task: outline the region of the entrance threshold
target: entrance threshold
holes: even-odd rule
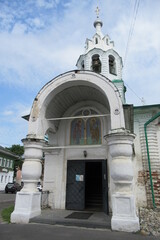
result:
[[[73,226],[90,228],[109,229],[111,229],[111,217],[107,215],[103,212],[87,211],[76,211],[76,212],[83,213],[90,213],[90,216],[86,219],[67,218],[67,216],[68,216],[74,213],[75,211],[71,210],[61,210],[52,209],[54,210],[48,209],[43,209],[41,215],[40,215],[31,219],[30,218],[30,223],[37,223],[54,225]]]

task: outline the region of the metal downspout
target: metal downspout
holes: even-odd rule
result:
[[[147,132],[147,125],[153,121],[160,116],[160,112],[155,115],[144,124],[144,128],[145,136],[146,144],[147,152],[148,162],[149,170],[150,180],[152,195],[152,199],[153,207],[156,208],[154,193],[153,184],[151,170],[150,158],[149,149],[148,141]]]

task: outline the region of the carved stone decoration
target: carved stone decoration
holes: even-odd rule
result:
[[[128,133],[130,132],[128,131],[120,129],[105,136],[109,147],[109,152],[111,156],[111,177],[114,187],[112,194],[112,216],[111,225],[113,230],[135,232],[139,230],[139,220],[136,215],[136,211],[135,198],[133,190],[133,178],[132,149],[133,141],[136,135]]]

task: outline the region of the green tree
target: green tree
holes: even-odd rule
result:
[[[8,150],[14,153],[20,157],[22,158],[22,157],[24,153],[24,147],[20,145],[14,145],[16,144],[13,145],[9,148],[7,148]]]
[[[14,169],[16,172],[16,168],[19,167],[20,167],[21,170],[23,162],[24,147],[23,146],[14,144],[15,145],[10,146],[12,147],[6,148],[6,149],[19,156],[19,160],[16,160],[14,164]]]

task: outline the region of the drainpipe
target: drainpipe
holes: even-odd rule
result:
[[[147,132],[147,125],[152,122],[160,116],[160,112],[155,115],[144,124],[145,137],[146,143],[147,152],[148,162],[149,170],[150,180],[152,195],[152,199],[153,207],[156,208],[154,194],[153,184],[151,170],[150,158],[149,149],[148,141]]]

